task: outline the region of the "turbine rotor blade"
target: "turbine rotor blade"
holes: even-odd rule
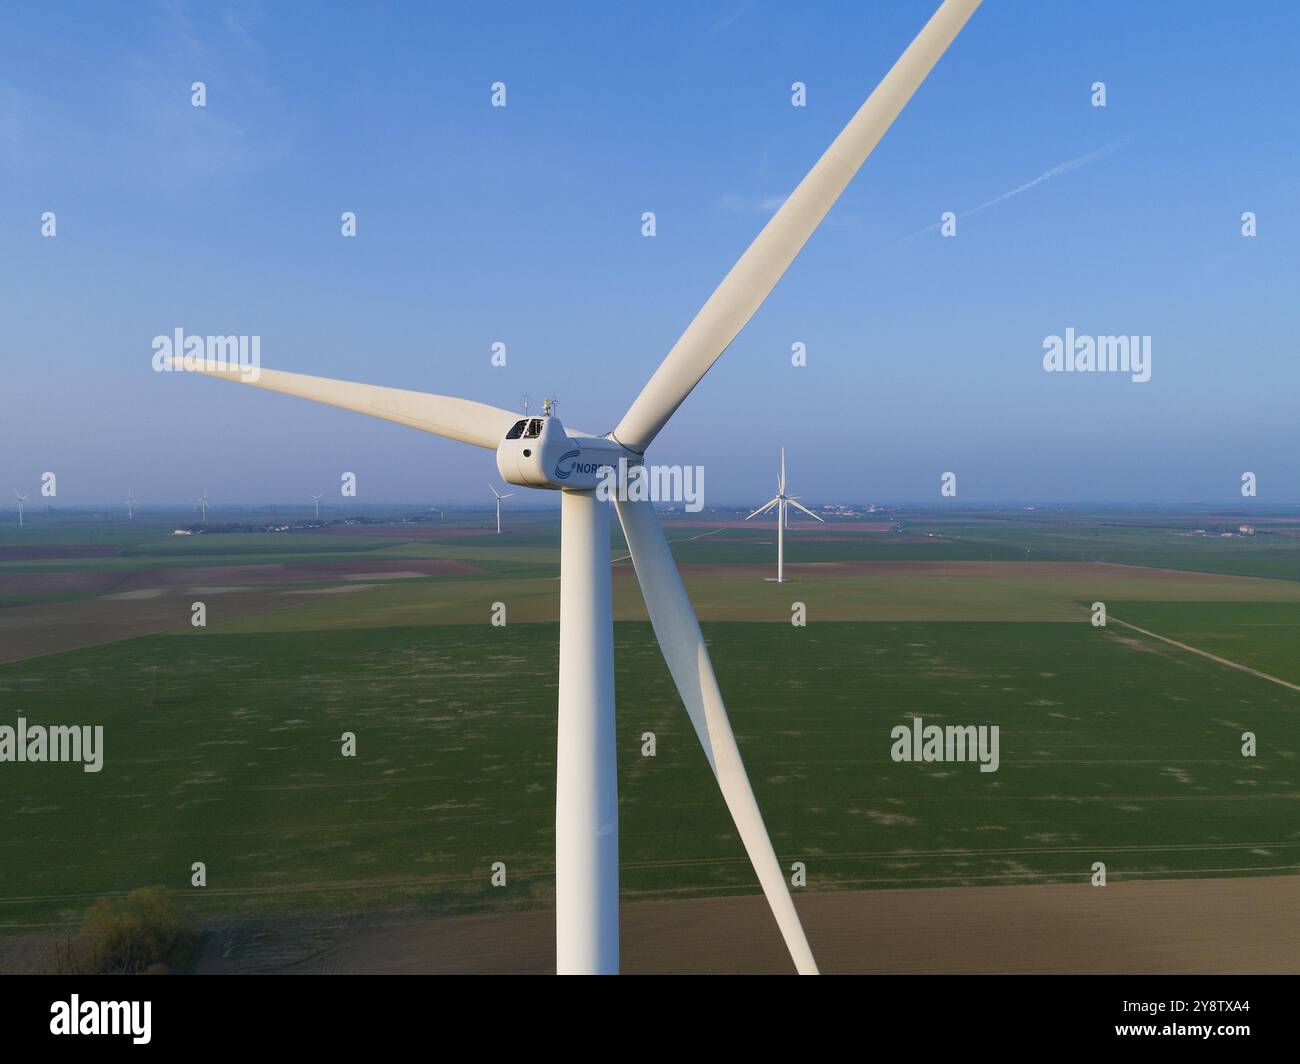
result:
[[[780,496],[774,498],[766,504],[753,512],[744,519],[748,520],[753,517],[768,511],[772,506],[777,504],[780,500]]]
[[[851,120],[775,214],[709,298],[639,394],[612,434],[619,443],[642,454],[674,413],[758,309],[842,192],[979,4],[981,0],[945,0]]]
[[[787,499],[788,505],[793,506],[808,515],[823,523],[826,523],[821,517],[792,498]]]
[[[791,956],[800,974],[817,974],[817,967],[747,777],[699,625],[651,501],[616,501],[616,508],[658,643]]]
[[[519,418],[517,414],[474,401],[439,395],[273,370],[261,369],[256,378],[246,378],[240,368],[209,368],[200,360],[199,366],[191,371],[303,398],[380,418],[443,437],[495,450],[506,432]],[[183,365],[183,359],[175,359],[172,364],[179,370]]]

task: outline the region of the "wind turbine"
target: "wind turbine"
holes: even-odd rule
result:
[[[781,456],[777,495],[767,503],[747,516],[745,521],[769,511],[773,506],[777,507],[778,550],[777,583],[783,583],[784,532],[788,527],[788,508],[792,506],[821,522],[825,523],[821,517],[797,502],[798,497],[786,495],[786,480],[784,448],[781,448]]]
[[[136,500],[133,497],[133,495],[130,489],[128,489],[128,495],[125,501],[128,508],[128,519],[133,519],[133,505]]]
[[[24,504],[28,496],[20,493],[15,489],[15,496],[17,500],[18,518],[19,527],[22,528],[24,523]]]
[[[613,431],[598,436],[566,428],[549,408],[542,417],[527,417],[470,400],[265,369],[244,383],[374,416],[496,452],[498,472],[508,484],[561,491],[562,519],[556,811],[556,911],[557,969],[560,974],[618,971],[618,820],[609,508],[595,496],[601,470],[623,459],[636,466],[674,413],[758,309],[920,84],[975,10],[980,0],[945,0],[857,113],[772,217],[682,334]],[[815,973],[817,968],[743,766],[701,630],[651,502],[616,498],[615,505],[658,643],[798,972]],[[240,371],[205,362],[199,372],[241,382]]]
[[[208,506],[208,497],[207,499],[206,488],[201,496],[197,499],[197,503],[201,509],[201,523],[206,523],[206,518]]]
[[[496,516],[497,534],[501,535],[501,504],[502,500],[513,497],[515,493],[500,494],[493,486],[489,484],[489,488],[495,497],[496,501]]]
[[[318,521],[320,515],[319,508],[319,502],[322,497],[322,494],[314,494],[310,497],[313,499],[315,506],[315,517]]]

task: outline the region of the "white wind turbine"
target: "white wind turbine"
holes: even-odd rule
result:
[[[128,519],[133,519],[133,507],[135,500],[130,489],[128,489],[128,495],[125,501],[128,508]]]
[[[802,505],[797,501],[798,497],[786,494],[786,480],[784,448],[781,448],[781,458],[777,495],[767,503],[747,516],[745,521],[769,511],[773,506],[777,506],[778,555],[777,564],[777,583],[783,582],[784,533],[788,526],[788,508],[792,506],[821,522],[825,523],[821,517]]]
[[[496,531],[499,536],[501,533],[501,504],[502,500],[513,497],[515,493],[500,494],[493,486],[489,484],[489,488],[495,497],[496,501]]]
[[[263,369],[249,384],[374,416],[495,451],[498,471],[508,484],[562,490],[562,520],[556,810],[556,906],[557,970],[561,973],[605,973],[619,969],[618,822],[609,510],[595,495],[600,469],[624,459],[635,466],[667,422],[763,302],[888,128],[979,4],[979,0],[945,0],[883,80],[767,224],[700,310],[612,432],[599,436],[565,428],[551,412],[531,418],[469,400]],[[816,973],[815,963],[745,772],[701,630],[651,502],[616,499],[615,506],[659,645],[794,963],[800,973]],[[204,363],[202,373],[241,382],[240,371]]]
[[[196,500],[198,505],[201,509],[201,523],[206,523],[207,510],[209,505],[206,490],[206,488],[201,496]]]
[[[18,519],[19,527],[22,528],[24,523],[24,505],[28,496],[20,493],[15,489],[14,493],[17,501]]]
[[[315,494],[311,495],[315,505],[315,518],[318,520],[320,516],[319,502],[322,497],[323,493],[319,494]]]

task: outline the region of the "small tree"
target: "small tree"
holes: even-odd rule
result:
[[[153,965],[177,965],[197,939],[198,929],[195,919],[173,894],[160,887],[147,887],[134,890],[123,897],[101,899],[87,911],[82,928],[85,967],[94,972],[105,974],[136,974]]]

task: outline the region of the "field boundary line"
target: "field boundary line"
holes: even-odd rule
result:
[[[1243,672],[1288,688],[1300,693],[1300,685],[1285,680],[1248,666],[1158,634],[1110,615],[1108,620],[1149,637],[1220,664],[1225,665]]]
[[[694,536],[668,541],[670,545],[673,543],[690,542],[711,536],[726,530],[724,525]],[[617,564],[631,560],[631,553],[626,553],[613,558],[611,562],[611,566]]]

